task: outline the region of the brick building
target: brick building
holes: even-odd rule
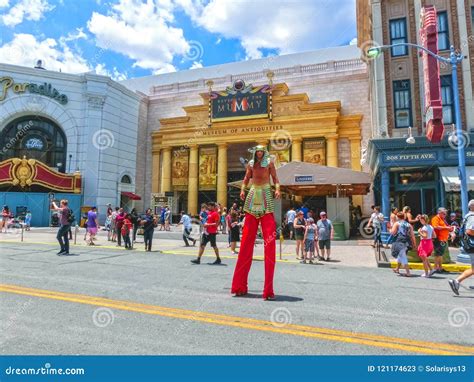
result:
[[[455,210],[459,207],[459,187],[456,183],[457,165],[456,150],[448,144],[447,135],[438,145],[433,145],[425,139],[423,71],[422,58],[414,48],[400,46],[392,48],[376,59],[371,59],[362,53],[369,67],[370,99],[373,124],[371,140],[368,147],[368,162],[375,178],[374,187],[376,200],[384,206],[384,214],[389,214],[389,208],[410,205],[415,213],[432,213],[439,204]],[[438,37],[439,54],[448,58],[451,44],[467,57],[458,68],[458,84],[460,93],[462,126],[465,131],[467,163],[472,163],[473,147],[472,132],[474,128],[474,107],[473,102],[474,80],[474,50],[473,25],[474,9],[472,0],[357,0],[358,45],[363,52],[375,45],[388,45],[400,43],[420,43],[420,13],[423,6],[434,5],[437,11]],[[451,133],[451,125],[455,123],[451,65],[440,64],[441,91],[443,104],[443,120],[447,134]],[[474,170],[468,167],[469,190],[474,192]],[[408,144],[405,139],[411,126],[416,144]],[[425,160],[419,155],[424,155],[432,159]]]

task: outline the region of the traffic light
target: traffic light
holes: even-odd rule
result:
[[[441,141],[443,136],[444,131],[440,81],[439,61],[436,58],[421,50],[423,65],[425,106],[424,110],[426,125],[426,137],[433,143],[437,143]],[[421,11],[420,20],[421,24],[420,29],[420,37],[422,46],[435,54],[438,54],[437,14],[434,6],[424,6]]]

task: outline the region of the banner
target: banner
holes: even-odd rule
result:
[[[189,151],[181,149],[174,149],[172,155],[172,187],[180,186],[184,186],[186,190],[188,182],[189,166]]]
[[[217,147],[205,147],[200,149],[199,154],[199,190],[215,190],[217,185]]]
[[[34,159],[27,159],[25,157],[21,158],[13,158],[0,162],[0,185],[10,185],[24,189],[33,186],[41,186],[52,191],[81,193],[82,185],[80,173],[68,174],[61,173],[51,168],[39,161]]]
[[[354,355],[298,356],[270,356],[266,355],[254,356],[204,356],[112,356],[108,355],[94,356],[58,356],[54,355],[36,356],[0,356],[0,377],[2,381],[102,381],[182,381],[204,382],[222,381],[222,376],[226,375],[226,382],[255,381],[268,381],[277,382],[295,380],[328,380],[332,382],[346,381],[383,382],[401,381],[412,382],[472,382],[472,356],[422,356],[404,355],[382,356],[371,355],[361,356]]]
[[[305,140],[303,143],[303,157],[304,162],[316,164],[321,165],[326,165],[326,158],[325,141],[321,139],[316,140]]]
[[[212,121],[218,121],[253,118],[268,118],[268,92],[271,88],[267,85],[256,87],[250,85],[245,85],[244,81],[236,80],[232,87],[228,87],[225,91],[219,92],[212,92],[210,96],[212,105]]]

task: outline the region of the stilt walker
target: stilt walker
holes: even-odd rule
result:
[[[270,181],[270,177],[275,185],[275,198],[280,198],[280,185],[278,180],[274,163],[270,160],[270,156],[265,146],[259,145],[250,150],[253,155],[247,167],[240,194],[241,199],[245,201],[244,206],[245,218],[242,239],[236,267],[234,273],[231,292],[237,296],[242,296],[248,293],[248,275],[252,262],[255,241],[259,224],[261,224],[264,243],[264,257],[265,279],[263,293],[263,298],[267,300],[274,299],[273,281],[276,258],[276,224],[274,216],[274,203]],[[245,190],[250,181],[252,178],[252,185],[245,199]]]

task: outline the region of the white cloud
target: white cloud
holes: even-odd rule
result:
[[[203,67],[202,60],[198,61],[194,61],[192,65],[189,69],[194,69],[201,68]]]
[[[358,41],[357,37],[354,37],[349,43],[349,45],[357,45],[357,41]]]
[[[0,8],[7,7],[9,6],[9,0],[0,0]]]
[[[71,32],[65,37],[64,38],[65,41],[72,41],[82,39],[87,39],[87,35],[84,33],[83,28],[76,28],[76,30],[75,32]]]
[[[3,23],[5,25],[9,27],[13,27],[23,22],[24,19],[31,21],[39,21],[43,16],[43,14],[55,8],[51,5],[50,5],[47,0],[21,0],[9,9],[7,13],[0,14],[0,19]],[[0,0],[0,7],[4,7],[8,6],[8,1]]]
[[[161,73],[175,70],[172,62],[175,55],[183,55],[188,51],[189,46],[184,37],[182,29],[171,26],[174,19],[173,13],[174,5],[170,0],[158,0],[154,1],[148,0],[145,4],[137,0],[121,0],[118,4],[113,5],[111,11],[106,15],[94,12],[88,23],[88,30],[95,35],[97,45],[104,49],[109,49],[124,55],[134,60],[134,66],[150,69],[155,73]]]
[[[5,44],[0,47],[0,62],[2,62],[30,67],[33,67],[38,59],[42,59],[46,69],[74,73],[78,73],[85,72],[91,69],[84,58],[70,49],[60,38],[59,42],[52,38],[46,38],[42,40],[37,40],[36,37],[30,34],[15,34],[13,40]]]
[[[200,0],[175,0],[195,23],[213,33],[217,33],[226,38],[235,38],[239,39],[246,52],[248,58],[258,58],[263,55],[262,48],[278,50],[282,54],[302,51],[331,46],[336,46],[347,42],[348,36],[353,36],[355,31],[355,2],[348,0],[320,1],[306,0],[296,0],[276,1],[270,4],[266,1],[254,1],[250,2],[219,0],[204,1]]]
[[[162,67],[158,69],[153,70],[152,72],[154,75],[163,74],[167,73],[176,72],[176,67],[171,64],[167,64]]]
[[[104,64],[97,64],[94,70],[96,74],[107,76],[111,78],[115,81],[122,81],[127,79],[127,77],[126,73],[123,73],[119,71],[115,66],[112,71],[107,70]]]

